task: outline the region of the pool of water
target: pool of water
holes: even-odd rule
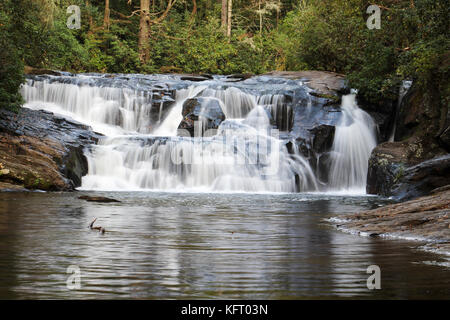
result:
[[[381,298],[408,299],[415,298],[450,298],[450,268],[440,265],[446,258],[419,250],[420,242],[371,238],[342,233],[325,220],[338,213],[350,213],[386,204],[387,200],[375,197],[316,194],[240,194],[135,192],[103,193],[76,192],[72,193],[0,193],[0,299],[68,299],[88,298],[117,299],[252,299]],[[378,265],[381,270],[381,290],[368,290],[366,283],[369,276],[366,271],[369,265]],[[122,202],[106,204],[93,203],[78,199],[81,194],[108,196]],[[73,274],[67,271],[72,265],[80,272],[80,289],[69,289],[66,281]],[[107,229],[105,234],[90,230],[87,225],[96,217],[96,224]]]

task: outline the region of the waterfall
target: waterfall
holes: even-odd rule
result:
[[[243,118],[257,105],[255,96],[244,92],[239,89],[234,87],[231,87],[224,90],[208,89],[203,92],[202,96],[209,97],[216,97],[224,103],[225,107],[224,112],[226,117],[229,119]]]
[[[87,123],[96,131],[107,134],[117,134],[129,131],[145,133],[149,132],[148,125],[150,121],[149,116],[152,105],[152,91],[140,91],[127,88],[102,87],[88,86],[80,86],[76,84],[51,82],[46,81],[29,81],[21,87],[22,94],[27,104],[24,106],[33,109],[43,109],[70,117],[81,122]]]
[[[376,145],[376,126],[371,116],[358,107],[356,101],[356,93],[343,96],[341,105],[342,117],[335,130],[335,135],[331,151],[331,164],[329,176],[329,188],[332,190],[352,190],[365,193],[365,190],[367,178],[368,162],[371,152]]]
[[[312,104],[308,89],[301,83],[276,79],[272,82],[267,77],[251,82],[230,85],[219,78],[201,84],[183,81],[176,78],[166,78],[155,76],[129,75],[106,76],[102,75],[79,75],[68,77],[50,77],[28,80],[21,89],[27,108],[42,109],[66,116],[91,126],[94,130],[106,135],[98,143],[85,151],[88,163],[88,174],[82,178],[82,190],[159,190],[203,192],[304,192],[365,189],[368,161],[371,150],[376,146],[375,125],[371,117],[356,105],[355,94],[343,96],[341,110],[323,109],[323,113],[311,114]],[[315,117],[323,115],[325,122],[341,114],[330,153],[330,170],[322,173],[329,176],[327,185],[319,184],[310,164],[314,157],[305,158],[304,144],[300,148],[299,137],[292,129],[295,112],[306,112],[309,117],[299,116],[307,132],[310,123],[317,126]],[[183,119],[183,106],[187,100],[195,97],[199,113],[198,120],[194,125],[194,137],[177,136],[180,123],[190,119]],[[220,119],[212,121],[208,112],[211,108],[222,109],[223,113]],[[206,128],[213,128],[213,132],[204,132]],[[295,92],[299,93],[299,97],[295,99]],[[289,96],[282,93],[290,91]]]
[[[154,137],[144,136],[107,138],[88,155],[89,173],[83,179],[82,188],[90,190],[171,190],[202,192],[208,191],[227,192],[288,192],[317,190],[317,182],[308,163],[297,150],[294,155],[289,154],[285,143],[272,133],[267,113],[261,106],[257,106],[244,119],[223,121],[215,136],[190,138],[182,137]]]
[[[399,95],[396,107],[394,121],[393,128],[390,136],[388,140],[390,142],[394,142],[395,138],[396,128],[399,109],[404,97],[410,88],[412,84],[412,81],[408,80],[403,80],[399,90]]]

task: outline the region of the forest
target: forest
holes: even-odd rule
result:
[[[449,105],[450,13],[448,0],[0,0],[0,299],[196,299],[204,300],[415,299],[448,299],[450,290],[450,110]],[[184,317],[183,309],[166,305],[162,311],[170,319]],[[276,310],[269,305],[268,314],[277,319]]]
[[[273,70],[324,70],[345,74],[351,86],[359,90],[361,96],[374,104],[397,97],[399,81],[406,79],[415,80],[426,92],[428,87],[439,88],[442,100],[449,96],[448,80],[449,64],[449,10],[447,0],[387,0],[374,3],[382,9],[380,29],[368,29],[366,22],[370,15],[366,11],[371,2],[359,0],[126,0],[4,0],[0,4],[0,42],[3,49],[0,53],[0,105],[12,109],[17,108],[22,102],[17,90],[24,80],[22,71],[25,66],[74,72],[131,73],[206,73],[219,74],[248,73],[259,74]],[[68,28],[68,22],[71,14],[67,8],[72,5],[80,7],[80,28]]]

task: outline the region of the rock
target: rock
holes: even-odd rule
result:
[[[366,191],[370,194],[376,194],[388,197],[393,196],[399,199],[407,199],[428,194],[433,189],[446,185],[450,180],[450,175],[448,170],[449,162],[448,157],[450,156],[436,144],[418,137],[414,137],[402,142],[386,142],[379,145],[373,150],[369,161],[369,165]]]
[[[150,119],[152,124],[156,124],[162,122],[167,116],[169,112],[174,105],[175,99],[174,100],[175,94],[174,92],[174,94],[170,96],[166,95],[160,96],[155,96],[154,94],[152,101],[152,106],[150,112]]]
[[[219,100],[215,98],[203,97],[198,97],[196,98],[189,99],[184,102],[182,112],[183,119],[178,128],[179,129],[187,130],[192,137],[196,134],[199,136],[203,136],[206,130],[217,129],[221,123],[225,120],[225,115],[221,107]],[[195,124],[201,121],[203,121],[202,128],[202,132],[196,133],[195,130]]]
[[[265,74],[263,74],[268,76],[279,77],[296,80],[303,80],[309,87],[315,91],[320,94],[338,96],[342,94],[346,94],[350,92],[350,91],[346,83],[345,76],[341,74],[331,72],[323,71],[273,71]]]
[[[2,182],[0,182],[0,192],[23,192],[30,191],[19,185]]]
[[[384,206],[376,209],[353,214],[345,214],[338,217],[339,224],[339,228],[349,230],[366,233],[370,235],[374,234],[417,239],[423,241],[423,239],[431,244],[445,244],[450,242],[450,231],[449,227],[450,219],[450,190],[446,189],[429,196],[421,197],[410,201]],[[446,253],[450,254],[450,246],[444,246]]]
[[[427,92],[422,92],[416,84],[413,84],[411,88],[407,93],[400,104],[396,125],[395,141],[401,141],[414,136],[422,136],[436,137],[445,132],[448,125],[448,108],[442,101],[440,92],[434,87],[427,88]]]
[[[254,76],[254,74],[250,73],[245,73],[243,74],[232,74],[227,76],[227,81],[231,80],[232,81],[238,82],[239,81],[243,81],[248,79]]]
[[[188,75],[184,76],[181,76],[180,80],[188,81],[199,82],[203,81],[210,80],[210,77],[208,76],[201,76]]]
[[[334,126],[323,124],[314,127],[308,130],[312,136],[312,142],[311,146],[313,150],[317,153],[321,153],[329,151],[333,145],[335,132],[336,127]]]
[[[420,196],[429,194],[436,189],[447,185],[450,180],[450,154],[438,157],[420,163],[405,170],[403,174],[394,185],[392,193],[396,197],[402,200],[408,200]]]
[[[43,69],[35,68],[29,66],[25,66],[24,71],[25,74],[30,75],[49,75],[60,76],[61,74],[61,72],[56,71],[47,69]]]
[[[89,202],[108,203],[119,203],[122,202],[115,199],[105,197],[97,196],[81,196],[77,199],[85,200]]]
[[[83,153],[85,147],[98,141],[100,135],[91,132],[89,127],[77,122],[54,116],[52,113],[22,108],[18,114],[5,110],[0,110],[0,161],[3,167],[0,182],[15,185],[32,190],[37,189],[49,191],[69,191],[81,185],[81,177],[87,173],[87,161]]]
[[[294,117],[293,116],[293,108],[289,105],[285,103],[279,105],[272,105],[267,107],[269,108],[268,112],[270,115],[271,122],[276,126],[278,130],[283,131],[288,131],[292,130]]]
[[[438,134],[438,138],[441,145],[444,148],[448,151],[450,152],[450,107],[447,111],[447,114],[444,126],[440,133]]]

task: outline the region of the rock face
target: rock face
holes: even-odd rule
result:
[[[186,130],[190,135],[191,137],[198,136],[202,136],[206,130],[217,129],[221,123],[225,120],[225,115],[218,99],[203,97],[198,97],[196,98],[189,99],[184,102],[182,112],[183,119],[179,125],[178,129]],[[195,126],[200,126],[201,123],[201,128],[196,129]]]
[[[351,230],[365,233],[372,236],[392,236],[430,241],[432,247],[448,254],[450,251],[450,185],[445,188],[438,189],[432,192],[432,195],[415,199],[407,202],[389,205],[377,209],[349,215],[342,215],[338,217],[340,221],[338,227],[347,230]]]
[[[403,142],[388,142],[381,144],[374,149],[369,160],[367,192],[370,194],[377,194],[385,196],[393,196],[399,199],[406,200],[419,196],[428,194],[431,190],[446,185],[450,179],[450,156],[436,144],[427,143],[427,141],[417,137],[413,137]]]
[[[297,80],[301,80],[305,82],[311,89],[313,89],[316,95],[324,97],[329,96],[339,97],[339,95],[346,94],[350,92],[349,88],[347,87],[345,77],[344,75],[331,72],[321,71],[274,71],[266,74],[265,75],[290,79]]]
[[[413,85],[411,89],[405,96],[400,105],[397,118],[395,138],[398,142],[380,144],[373,151],[369,163],[367,192],[371,194],[377,194],[385,196],[392,196],[404,200],[428,194],[432,189],[444,186],[450,181],[449,162],[449,151],[447,138],[448,130],[448,107],[442,104],[439,94],[432,89],[425,94],[421,92]]]
[[[334,140],[335,128],[341,116],[340,104],[342,95],[350,92],[346,84],[345,77],[339,74],[329,72],[313,71],[304,71],[300,72],[275,72],[268,74],[274,76],[303,81],[312,90],[301,92],[285,93],[285,100],[288,102],[287,107],[292,109],[292,122],[288,129],[290,129],[290,134],[293,138],[298,149],[308,160],[320,181],[327,183],[330,161],[330,151]],[[293,151],[292,146],[288,146],[288,150]]]
[[[0,176],[0,181],[7,190],[10,184],[21,188],[47,190],[47,191],[72,190],[81,185],[81,177],[87,173],[87,161],[83,154],[85,147],[98,141],[99,135],[90,131],[89,127],[76,122],[67,120],[44,111],[36,111],[22,108],[18,114],[4,110],[0,110],[0,161],[1,165]]]

